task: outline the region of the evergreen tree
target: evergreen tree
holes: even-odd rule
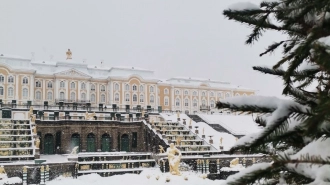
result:
[[[217,102],[217,108],[226,108],[236,111],[253,112],[260,113],[256,122],[265,128],[259,133],[242,137],[231,150],[231,152],[254,153],[263,153],[269,155],[272,159],[272,163],[262,163],[256,164],[228,178],[226,184],[235,185],[258,184],[330,184],[330,137],[330,100],[329,96],[330,82],[330,0],[266,0],[258,6],[248,3],[241,3],[235,4],[223,12],[226,18],[248,25],[252,28],[252,32],[246,40],[246,44],[252,44],[257,41],[265,31],[272,30],[281,32],[288,37],[284,40],[278,40],[263,51],[260,56],[270,53],[278,49],[282,49],[283,56],[281,60],[276,62],[272,68],[262,67],[253,67],[253,69],[263,73],[280,77],[284,81],[283,95],[290,96],[293,100],[283,100],[272,97],[253,96],[247,97],[234,97]]]

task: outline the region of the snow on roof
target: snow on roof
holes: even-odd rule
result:
[[[126,69],[132,70],[136,70],[149,71],[153,71],[151,70],[142,68],[131,66],[115,66],[111,68],[116,69],[124,69],[128,70]]]
[[[174,79],[181,80],[179,79],[183,80],[194,81],[209,82],[213,82],[226,84],[230,84],[229,82],[215,81],[210,79],[204,78],[189,77],[177,76],[178,77],[174,77],[167,80],[171,80]]]
[[[4,54],[0,53],[0,58],[3,58],[1,57],[6,58],[20,59],[25,60],[30,60],[30,59],[25,57],[14,55],[8,54]]]
[[[248,115],[214,115],[198,114],[198,116],[199,116],[210,124],[218,124],[220,125],[235,135],[245,135],[253,133],[259,132],[261,129],[253,120],[251,115],[247,116]]]
[[[259,9],[259,5],[258,7],[257,5],[250,2],[237,2],[239,3],[235,3],[229,6],[228,8],[231,10],[239,11],[242,10],[250,10]]]

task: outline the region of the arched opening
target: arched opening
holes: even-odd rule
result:
[[[121,146],[120,144],[121,148],[121,151],[124,151],[129,152],[129,136],[127,134],[123,134],[121,137]]]
[[[44,144],[44,154],[54,154],[54,138],[52,134],[47,134],[45,135]]]
[[[102,152],[110,152],[111,146],[111,139],[109,134],[106,133],[102,135],[101,144],[101,148]]]
[[[82,150],[80,148],[80,135],[77,133],[73,133],[75,134],[72,134],[71,139],[71,143],[70,144],[71,152],[74,147],[79,147],[78,150],[78,151]]]
[[[89,133],[87,136],[87,150],[85,151],[90,152],[94,152],[96,151],[95,140],[95,135],[93,133]]]

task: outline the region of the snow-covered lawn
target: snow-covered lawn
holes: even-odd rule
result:
[[[202,174],[198,174],[194,172],[182,172],[182,176],[175,176],[168,173],[163,173],[157,168],[153,168],[151,169],[145,170],[138,175],[136,174],[132,174],[116,175],[109,177],[100,177],[99,175],[95,174],[86,175],[78,177],[78,179],[59,177],[46,184],[49,185],[105,185],[109,184],[114,185],[145,185],[149,184],[158,185],[168,184],[179,185],[200,185],[204,184],[211,185],[218,185],[224,182],[223,180],[217,180],[213,181],[208,179],[202,179]],[[166,177],[170,177],[170,182],[166,182]],[[187,180],[183,179],[186,177],[189,179]],[[147,176],[151,176],[148,180]],[[156,177],[160,177],[157,181]]]

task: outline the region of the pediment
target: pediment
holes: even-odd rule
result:
[[[57,76],[63,76],[78,77],[88,78],[92,77],[88,75],[75,69],[68,69],[70,70],[66,70],[55,74]]]

